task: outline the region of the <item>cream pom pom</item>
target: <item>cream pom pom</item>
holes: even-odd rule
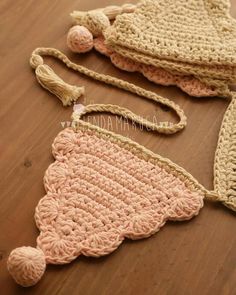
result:
[[[8,258],[7,264],[8,270],[16,282],[22,286],[27,287],[35,285],[41,278],[45,271],[46,267],[46,262],[45,257],[43,251],[32,247],[21,247],[13,250],[10,254]]]
[[[80,53],[84,53],[90,51],[93,47],[93,36],[87,28],[83,26],[77,25],[75,26],[73,26],[69,31],[67,37],[67,44],[70,49],[74,52]]]

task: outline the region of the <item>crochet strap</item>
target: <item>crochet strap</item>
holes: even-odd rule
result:
[[[186,117],[182,109],[176,104],[168,99],[162,97],[153,92],[147,90],[128,82],[108,75],[101,74],[74,63],[69,60],[68,57],[58,50],[51,48],[38,48],[33,51],[30,61],[31,67],[35,69],[36,77],[39,83],[45,88],[57,96],[62,102],[64,106],[70,105],[80,97],[84,92],[84,87],[73,86],[66,83],[59,77],[55,73],[49,66],[45,65],[42,56],[52,56],[62,61],[67,67],[72,69],[91,78],[130,92],[150,100],[166,106],[173,110],[179,118],[179,122],[177,123],[166,122],[154,123],[142,118],[125,108],[114,105],[106,104],[108,105],[100,104],[90,105],[85,107],[84,113],[93,112],[107,112],[127,118],[141,124],[147,128],[161,133],[170,134],[175,133],[183,129],[186,125]]]
[[[115,105],[109,104],[92,104],[84,107],[83,111],[73,113],[73,120],[76,121],[86,114],[94,112],[104,112],[113,114],[118,115],[126,119],[132,120],[131,121],[146,127],[149,130],[156,131],[160,133],[170,134],[176,132],[175,129],[172,129],[172,123],[168,122],[162,122],[158,124],[152,122],[147,120],[142,117],[137,115],[126,108]]]
[[[236,120],[236,93],[231,91],[232,99],[224,115],[220,131],[219,136],[217,147],[215,154],[214,171],[214,189],[216,193],[222,196],[226,196],[221,201],[228,207],[236,212],[236,132],[235,128]]]

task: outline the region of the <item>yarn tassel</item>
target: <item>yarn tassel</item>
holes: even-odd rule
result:
[[[35,68],[35,71],[36,77],[41,86],[49,91],[55,95],[62,101],[64,107],[65,106],[69,106],[81,96],[85,93],[84,87],[79,87],[71,85],[66,83],[57,75],[55,73],[48,65],[43,64],[43,59],[39,56],[33,56],[30,63],[33,68]]]

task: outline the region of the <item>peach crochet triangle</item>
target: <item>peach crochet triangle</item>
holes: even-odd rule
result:
[[[236,200],[234,191],[235,183],[235,169],[234,165],[235,153],[235,135],[232,128],[235,115],[235,94],[232,92],[232,101],[226,113],[222,125],[216,157],[215,191],[210,191],[203,187],[193,176],[177,165],[127,138],[80,120],[83,115],[94,112],[106,112],[120,116],[156,132],[170,134],[181,131],[186,125],[186,118],[180,107],[173,102],[135,85],[119,79],[94,72],[82,66],[74,64],[60,51],[50,48],[38,48],[32,54],[30,64],[34,68],[38,82],[46,89],[58,96],[62,101],[64,105],[69,105],[84,92],[84,88],[70,85],[57,76],[51,68],[44,64],[43,55],[50,55],[56,57],[64,62],[68,67],[95,79],[131,92],[157,103],[170,107],[175,112],[179,119],[178,123],[164,122],[154,123],[143,118],[120,106],[99,104],[88,105],[84,107],[77,106],[73,115],[73,123],[71,128],[67,128],[58,134],[53,143],[52,149],[55,160],[46,171],[44,179],[46,194],[39,202],[36,208],[35,217],[36,224],[40,231],[36,248],[30,247],[23,247],[17,248],[10,253],[7,264],[10,273],[18,284],[25,286],[31,286],[36,284],[44,274],[47,264],[64,264],[70,262],[80,255],[97,257],[111,253],[127,238],[133,239],[146,238],[157,232],[169,220],[181,221],[190,219],[198,214],[203,205],[204,198],[222,202],[232,210],[236,210]],[[225,149],[225,145],[230,148],[230,155]],[[219,182],[223,179],[223,185]]]
[[[35,213],[35,220],[40,233],[37,239],[37,249],[29,247],[23,247],[13,250],[8,259],[8,269],[18,284],[29,286],[37,283],[44,273],[46,264],[64,264],[70,262],[80,255],[97,257],[109,254],[117,248],[125,238],[135,239],[146,238],[157,232],[169,220],[187,220],[198,214],[203,205],[203,201],[206,191],[195,179],[181,168],[130,140],[101,129],[83,121],[77,121],[76,128],[67,128],[58,134],[53,143],[52,150],[55,160],[46,171],[44,178],[46,194],[38,203]]]

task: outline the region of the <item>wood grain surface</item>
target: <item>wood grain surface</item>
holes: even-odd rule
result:
[[[161,87],[149,82],[138,73],[131,74],[120,71],[110,64],[107,58],[93,52],[83,55],[72,54],[66,47],[66,34],[71,24],[69,13],[76,9],[87,10],[114,4],[120,4],[124,1],[98,0],[56,0],[52,1],[44,0],[0,0],[0,56],[1,60],[0,75],[0,168],[0,295],[60,295],[69,294],[96,295],[105,294],[109,295],[128,294],[163,295],[216,294],[233,295],[236,291],[236,223],[235,214],[220,204],[206,203],[198,216],[190,221],[177,223],[170,222],[158,233],[150,238],[134,242],[127,239],[112,255],[98,259],[81,257],[69,265],[61,266],[49,266],[42,280],[34,287],[25,289],[16,285],[6,270],[7,257],[12,249],[24,245],[34,246],[38,232],[33,219],[35,206],[45,193],[43,186],[43,174],[53,159],[51,152],[51,143],[62,127],[61,122],[70,121],[72,108],[64,108],[59,100],[42,89],[37,83],[28,61],[33,49],[40,46],[54,47],[62,50],[74,61],[102,73],[113,75],[137,84],[173,100],[183,108],[188,118],[188,125],[184,131],[172,136],[161,136],[157,134],[138,130],[126,124],[116,124],[113,118],[113,125],[104,124],[108,128],[129,137],[155,152],[172,160],[186,169],[210,190],[213,186],[213,162],[219,128],[228,102],[220,98],[191,98],[175,87]],[[91,80],[66,70],[64,66],[51,59],[47,61],[67,82],[86,86],[86,94],[80,101],[85,104],[96,102],[120,104],[129,108],[144,116],[156,116],[161,119],[174,119],[172,113],[167,110],[128,93]],[[233,0],[231,14],[236,17],[236,1]],[[96,122],[104,125],[97,115]]]

